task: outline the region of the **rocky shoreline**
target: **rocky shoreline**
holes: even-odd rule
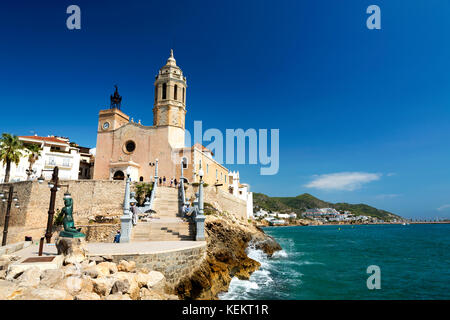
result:
[[[271,237],[267,235],[258,227],[246,222],[239,220],[225,212],[220,212],[214,215],[207,216],[205,227],[207,246],[207,253],[205,259],[188,275],[181,279],[174,289],[168,289],[164,275],[159,272],[136,267],[135,262],[123,260],[118,263],[112,262],[112,258],[107,256],[88,258],[82,247],[65,253],[64,265],[58,269],[44,270],[34,267],[24,271],[16,271],[7,267],[19,258],[12,255],[4,255],[0,257],[0,300],[151,300],[200,299],[217,300],[220,292],[226,292],[233,277],[243,280],[248,280],[251,274],[260,267],[260,263],[247,256],[247,248],[250,246],[261,250],[270,256],[276,251],[281,249],[280,245]]]
[[[234,276],[242,280],[248,280],[251,274],[260,268],[260,263],[248,257],[246,251],[249,246],[253,246],[270,256],[276,251],[281,250],[281,246],[271,237],[265,234],[261,229],[250,224],[236,219],[232,216],[222,213],[223,214],[212,216],[208,216],[205,222],[205,229],[207,237],[207,257],[193,273],[181,280],[175,289],[175,293],[182,299],[199,299],[214,300],[218,299],[219,293],[228,291],[229,284]]]

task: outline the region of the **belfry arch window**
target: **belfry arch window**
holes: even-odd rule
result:
[[[185,100],[185,89],[183,86],[182,97],[182,101],[184,104]]]
[[[166,99],[167,88],[167,84],[165,82],[162,87],[162,99]]]
[[[177,91],[178,87],[176,84],[174,87],[174,100],[177,100],[177,93],[178,89]]]
[[[157,101],[158,95],[158,86],[155,86],[155,103]]]

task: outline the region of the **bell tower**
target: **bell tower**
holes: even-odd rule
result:
[[[167,61],[167,62],[159,71],[154,84],[155,88],[155,96],[153,112],[153,125],[158,127],[161,126],[167,126],[179,128],[183,130],[183,140],[184,138],[186,106],[186,90],[187,86],[186,77],[184,77],[181,69],[176,65],[176,61],[173,55],[173,51],[171,48],[170,56]]]

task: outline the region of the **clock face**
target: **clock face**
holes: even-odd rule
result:
[[[109,128],[110,125],[109,122],[105,122],[103,125],[103,129],[105,130]]]

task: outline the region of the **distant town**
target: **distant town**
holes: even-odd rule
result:
[[[403,224],[416,223],[450,223],[449,219],[444,218],[426,219],[409,219],[401,218],[388,221],[375,217],[363,215],[356,215],[349,211],[340,211],[333,208],[319,208],[305,209],[303,213],[299,214],[294,212],[288,213],[272,212],[256,207],[253,216],[256,222],[261,225],[277,226],[296,225],[313,225],[336,224],[368,224],[399,223]]]

